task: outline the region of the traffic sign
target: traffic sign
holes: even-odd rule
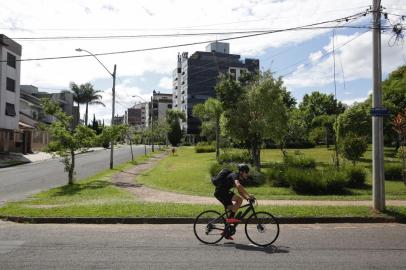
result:
[[[371,115],[374,116],[388,116],[390,115],[390,111],[386,108],[382,107],[378,107],[376,108],[372,108],[371,111]]]

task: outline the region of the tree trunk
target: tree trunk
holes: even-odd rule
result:
[[[75,155],[74,150],[71,150],[71,165],[70,165],[68,173],[69,173],[69,185],[72,185],[74,182],[74,177],[72,176],[74,176],[75,160]]]
[[[87,127],[88,121],[88,103],[86,103],[85,119],[85,124]],[[113,122],[114,118],[113,120],[112,118],[112,124]]]
[[[219,138],[220,136],[219,132],[220,134],[220,124],[219,119],[216,119],[216,158],[218,161],[220,152],[219,148],[220,148],[219,146],[220,142]]]
[[[76,124],[80,124],[81,123],[80,118],[80,104],[81,103],[77,102],[78,108],[78,123]]]
[[[259,172],[260,170],[260,148],[259,141],[261,140],[254,139],[251,143],[251,154],[253,161],[254,165]]]

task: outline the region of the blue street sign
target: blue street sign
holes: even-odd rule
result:
[[[379,107],[375,108],[372,108],[371,111],[371,115],[374,116],[388,116],[390,115],[390,111],[387,109],[383,107]]]

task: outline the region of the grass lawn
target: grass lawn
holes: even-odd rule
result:
[[[216,205],[198,205],[167,203],[142,203],[130,193],[111,184],[112,175],[133,166],[130,162],[115,167],[113,170],[107,170],[69,186],[68,185],[48,190],[40,193],[20,202],[11,202],[0,208],[0,216],[41,217],[194,217],[202,211],[209,209],[213,209],[221,212],[223,208],[220,204]],[[359,206],[344,207],[340,206],[260,206],[256,209],[272,212],[279,217],[334,217],[357,216],[361,217],[374,216],[397,216],[402,217],[406,216],[406,207],[389,207],[385,214],[376,213],[369,207]],[[199,174],[201,166],[213,160],[212,155],[202,154],[197,157],[199,162],[193,162],[193,164],[182,161],[183,170],[191,173],[194,177],[190,178],[184,173],[182,174],[185,188],[191,184],[200,182],[195,191],[199,188],[206,189],[209,194],[212,190],[211,183],[201,181]],[[164,170],[163,177],[170,177],[174,172],[178,172],[176,164],[182,160],[194,157],[190,148],[183,148],[178,151],[178,156],[171,156],[161,161],[160,165],[144,175],[144,180],[148,179],[151,175],[155,175],[161,166],[165,166],[171,170]],[[166,181],[174,186],[169,187],[175,188],[177,181]],[[136,160],[140,163],[147,158],[141,157]]]
[[[170,191],[174,192],[206,196],[212,196],[214,188],[210,181],[209,168],[211,163],[215,162],[215,153],[202,153],[196,154],[193,147],[180,147],[175,156],[169,156],[160,162],[156,167],[137,178],[137,181],[151,187]],[[349,189],[350,195],[328,195],[316,196],[298,195],[289,188],[277,187],[273,187],[268,184],[258,187],[250,187],[249,192],[255,194],[257,198],[264,199],[292,199],[315,200],[370,200],[372,196],[371,173],[371,149],[368,149],[364,156],[358,164],[367,168],[367,187],[363,189]],[[313,157],[316,161],[318,166],[324,166],[332,164],[332,158],[334,151],[321,148],[305,149],[298,150],[308,157]],[[385,190],[387,199],[406,199],[406,186],[400,181],[385,181]],[[282,154],[280,150],[276,149],[267,149],[262,151],[262,160],[263,164],[282,161]],[[392,149],[385,149],[385,162],[396,162],[395,158],[390,158]],[[292,154],[295,150],[289,150]]]

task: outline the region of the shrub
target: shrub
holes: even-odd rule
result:
[[[286,169],[286,166],[282,164],[276,163],[275,164],[271,164],[270,168],[266,170],[265,171],[265,175],[266,177],[269,181],[272,186],[277,187],[289,187],[290,185],[287,180],[284,173]]]
[[[216,150],[216,149],[215,145],[211,144],[209,144],[206,142],[199,142],[195,147],[195,152],[198,153],[204,153],[215,152]]]
[[[219,155],[219,162],[222,163],[252,163],[252,160],[250,154],[246,151],[236,150],[234,150],[230,151],[225,151]]]
[[[338,194],[343,193],[345,188],[346,182],[345,174],[334,169],[328,169],[320,171],[311,169],[312,170],[304,170],[297,168],[286,168],[284,173],[287,181],[295,192],[299,194],[310,194],[314,195],[331,194]]]
[[[289,167],[299,168],[304,169],[313,169],[317,166],[316,165],[315,159],[311,158],[308,158],[303,155],[293,155],[295,156],[290,155],[286,155],[285,157],[284,155],[284,164]]]
[[[401,164],[392,164],[388,163],[390,164],[385,164],[384,168],[385,180],[402,180],[402,168]]]
[[[353,164],[361,158],[366,151],[367,149],[368,144],[367,139],[366,137],[359,137],[358,135],[351,133],[349,133],[349,134],[340,140],[340,148],[341,152],[345,158],[353,162]]]
[[[355,188],[364,186],[366,181],[366,172],[364,168],[360,166],[349,166],[344,168],[344,172],[346,176],[347,182],[347,186],[350,187]]]
[[[236,171],[237,169],[237,165],[232,163],[228,163],[222,164],[215,162],[216,163],[212,163],[209,169],[210,175],[212,177],[217,175],[222,169],[226,168],[232,171]]]
[[[254,168],[250,166],[250,175],[246,182],[242,184],[245,186],[257,186],[261,185],[265,183],[266,179],[265,175],[259,172]],[[226,168],[234,172],[238,171],[237,170],[237,164],[235,163],[226,163],[222,164],[218,163],[212,163],[209,169],[210,175],[212,177],[218,174],[222,169]]]

